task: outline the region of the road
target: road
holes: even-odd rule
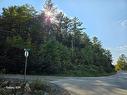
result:
[[[41,79],[51,81],[49,82],[54,83],[68,90],[71,94],[72,95],[127,95],[127,73],[125,72],[120,72],[115,75],[103,77],[63,77],[47,76],[27,76],[27,78],[28,80],[33,79],[31,80],[36,79]],[[1,75],[0,77],[9,78],[14,78],[23,79],[23,76],[21,75]]]

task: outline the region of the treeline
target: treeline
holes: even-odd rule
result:
[[[25,61],[24,52],[24,48],[29,48],[30,50],[30,54],[28,58],[28,64],[27,73],[30,74],[46,74],[63,75],[61,74],[70,75],[92,75],[108,73],[112,72],[114,68],[113,67],[111,63],[112,63],[112,56],[109,50],[103,49],[101,43],[96,36],[92,38],[94,39],[90,39],[86,33],[84,31],[84,27],[83,29],[82,24],[77,17],[72,19],[64,15],[64,13],[60,12],[56,9],[51,1],[51,0],[46,1],[43,11],[41,12],[43,13],[38,13],[33,7],[28,5],[16,6],[12,6],[7,8],[3,8],[3,11],[1,16],[0,17],[0,69],[5,72],[8,73],[18,73],[23,74],[24,72],[24,65]],[[45,12],[50,12],[48,13]]]
[[[121,54],[117,60],[115,67],[115,70],[118,71],[127,71],[127,56],[126,58],[125,54]]]

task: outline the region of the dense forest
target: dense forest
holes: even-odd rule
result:
[[[24,72],[25,59],[24,52],[24,48],[30,48],[28,60],[27,74],[32,74],[55,75],[76,75],[80,76],[91,75],[99,75],[113,72],[114,68],[112,64],[112,56],[110,51],[106,49],[102,48],[102,44],[101,43],[96,36],[91,39],[89,37],[85,32],[86,28],[82,27],[82,23],[77,17],[71,18],[67,17],[69,16],[64,15],[64,13],[59,11],[54,5],[51,0],[47,0],[45,3],[42,13],[38,13],[33,7],[29,5],[15,6],[11,6],[7,8],[3,8],[3,11],[0,16],[0,68],[1,72],[6,73],[14,73],[23,74]]]

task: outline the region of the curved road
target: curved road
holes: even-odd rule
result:
[[[47,80],[51,82],[52,83],[54,83],[61,86],[62,87],[68,90],[71,94],[72,95],[127,95],[127,72],[120,72],[115,75],[104,77],[63,77],[47,76],[27,76],[27,79],[30,80],[38,79]],[[21,75],[0,75],[0,78],[14,78],[23,79],[23,76]]]

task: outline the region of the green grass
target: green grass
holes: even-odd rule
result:
[[[56,76],[69,77],[95,77],[108,76],[113,75],[117,72],[112,72],[108,73],[104,72],[98,72],[84,71],[77,70],[73,71],[71,70],[62,74],[55,74],[52,76]]]

